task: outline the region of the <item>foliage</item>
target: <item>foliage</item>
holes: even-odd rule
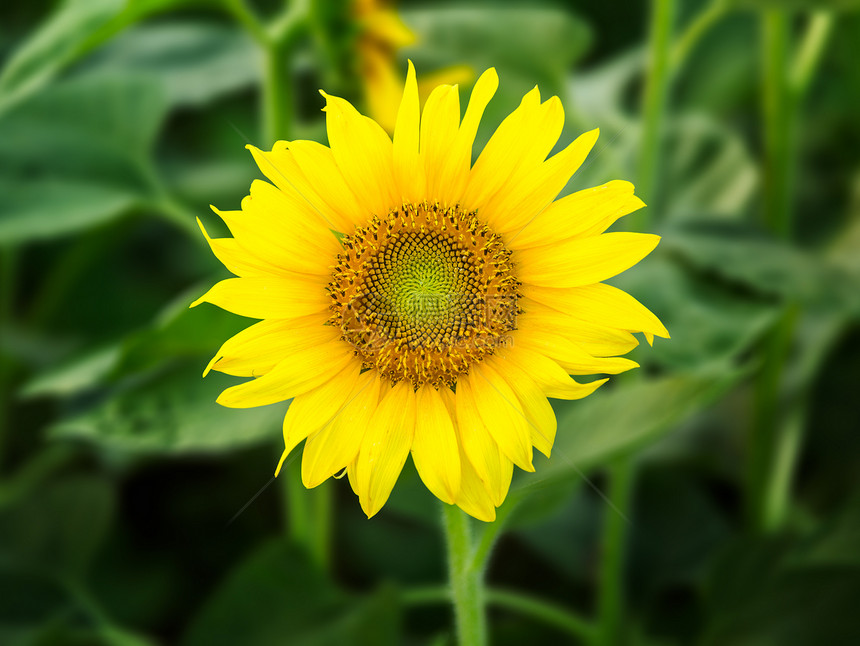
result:
[[[282,479],[272,484],[286,404],[237,412],[213,403],[230,377],[200,374],[220,343],[243,324],[209,307],[186,309],[218,270],[193,222],[196,215],[216,230],[207,203],[233,209],[257,173],[243,145],[258,140],[266,42],[286,33],[296,137],[324,138],[317,87],[348,94],[357,86],[342,63],[352,57],[356,25],[314,3],[306,21],[267,2],[163,0],[69,0],[0,8],[0,514],[0,644],[450,644],[453,633],[444,591],[422,588],[445,581],[439,508],[408,467],[385,510],[370,523],[362,517],[345,480],[331,482],[333,532],[301,542],[282,536],[291,519]],[[664,320],[673,338],[634,352],[645,378],[619,378],[583,402],[554,402],[560,428],[551,459],[537,458],[535,474],[518,473],[497,524],[479,528],[475,565],[491,583],[554,602],[559,615],[499,593],[492,619],[493,644],[556,643],[565,630],[581,641],[606,642],[603,600],[607,519],[620,512],[628,521],[620,598],[624,619],[612,634],[628,644],[771,644],[856,643],[860,633],[851,605],[859,593],[856,391],[860,305],[860,183],[857,56],[860,19],[852,2],[830,2],[814,8],[838,12],[838,24],[826,32],[811,87],[798,94],[785,149],[794,178],[790,218],[797,222],[795,237],[781,237],[766,229],[760,201],[774,165],[763,144],[757,33],[765,17],[792,11],[791,52],[802,52],[811,6],[797,1],[685,2],[675,21],[676,43],[707,17],[666,81],[669,107],[662,118],[653,226],[665,237],[658,253],[616,281]],[[568,117],[563,142],[585,129],[601,126],[601,143],[566,192],[621,176],[635,181],[650,122],[642,116],[640,95],[654,41],[643,40],[644,26],[608,4],[508,2],[440,5],[402,2],[402,17],[419,38],[398,56],[429,72],[454,64],[498,68],[502,83],[478,137],[479,145],[531,85],[563,99]],[[607,474],[622,460],[635,472],[630,508],[615,509]],[[765,497],[775,520],[764,529],[750,516],[749,498]],[[754,491],[756,442],[765,445],[767,491]],[[646,17],[648,2],[629,6],[631,17]]]

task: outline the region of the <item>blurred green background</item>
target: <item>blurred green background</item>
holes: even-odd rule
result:
[[[466,77],[495,65],[502,82],[479,133],[479,146],[533,84],[563,99],[568,117],[561,144],[598,125],[602,138],[568,191],[618,178],[633,180],[649,207],[619,225],[664,235],[657,253],[615,281],[661,317],[673,336],[633,353],[643,367],[580,402],[554,402],[560,427],[552,460],[537,459],[537,474],[518,474],[496,525],[475,527],[487,576],[492,644],[773,645],[860,643],[860,412],[860,16],[856,2],[767,0],[591,2],[400,3],[399,13],[415,42],[379,42],[374,3],[184,0],[12,0],[0,12],[0,645],[452,644],[454,623],[445,596],[445,549],[437,504],[408,464],[386,508],[368,522],[344,480],[307,493],[287,477],[269,480],[282,445],[280,423],[287,404],[235,412],[213,403],[229,377],[199,374],[222,341],[249,322],[209,306],[188,310],[186,305],[224,272],[204,244],[193,217],[218,230],[207,205],[235,209],[258,173],[244,144],[270,147],[275,135],[326,141],[318,87],[367,105],[367,48],[386,54],[398,76],[410,57],[422,75],[466,65]]]

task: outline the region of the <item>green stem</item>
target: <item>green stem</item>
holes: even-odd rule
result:
[[[489,588],[486,595],[488,603],[517,611],[560,629],[576,637],[588,642],[593,641],[596,635],[595,627],[585,619],[573,613],[562,607],[519,592]]]
[[[780,237],[789,238],[791,230],[790,181],[791,158],[790,151],[792,101],[788,90],[787,57],[789,34],[788,17],[784,11],[770,10],[763,15],[763,103],[765,163],[764,168],[764,217],[766,226]]]
[[[599,622],[596,638],[597,643],[609,646],[618,643],[624,602],[624,556],[626,544],[634,469],[630,456],[623,456],[609,467],[609,504],[606,508],[603,532],[602,558],[600,568],[600,584],[598,598],[598,612]]]
[[[657,186],[660,176],[659,167],[661,140],[669,80],[670,63],[670,52],[675,11],[675,0],[653,0],[652,5],[649,42],[650,52],[644,93],[642,142],[639,161],[637,191],[652,207],[637,212],[634,222],[635,228],[646,231],[651,228],[652,213],[659,212],[659,206]]]
[[[516,591],[492,588],[487,588],[485,597],[488,604],[515,611],[557,628],[585,641],[592,641],[595,636],[595,627],[587,620],[559,605]],[[406,590],[403,594],[403,603],[408,606],[423,605],[450,602],[451,598],[450,588],[443,586],[431,586]]]
[[[792,130],[797,111],[816,71],[832,27],[832,15],[816,14],[810,19],[799,51],[789,73],[788,62],[789,16],[776,10],[765,13],[763,27],[763,63],[764,83],[763,116],[765,123],[765,171],[764,204],[765,221],[773,232],[783,238],[790,238],[792,229],[791,192],[794,159]],[[763,367],[755,385],[753,423],[750,435],[748,478],[748,511],[750,522],[758,532],[777,531],[787,516],[791,485],[802,442],[804,413],[803,406],[796,405],[786,414],[779,411],[782,376],[791,346],[798,314],[796,306],[790,304],[765,343]],[[801,393],[799,397],[802,401],[808,395]]]
[[[290,138],[292,124],[293,102],[291,78],[288,72],[288,63],[287,48],[273,44],[264,49],[264,75],[262,115],[263,127],[263,146],[269,148],[277,141]]]
[[[264,26],[255,13],[247,4],[244,0],[223,0],[223,6],[250,35],[261,47],[267,47],[270,41],[269,35]]]
[[[443,504],[447,540],[449,567],[449,581],[455,614],[457,635],[459,646],[484,646],[487,642],[487,633],[482,572],[471,566],[472,546],[471,527],[469,517],[455,506]]]
[[[748,509],[750,521],[755,529],[762,532],[772,531],[778,527],[782,514],[771,501],[782,498],[785,494],[773,492],[773,481],[777,474],[778,455],[784,454],[790,449],[781,445],[787,442],[792,443],[796,441],[780,429],[778,420],[780,416],[779,405],[782,376],[792,341],[798,311],[796,307],[790,307],[773,328],[765,342],[763,367],[755,383],[753,421],[749,446]]]
[[[729,2],[725,0],[714,0],[691,21],[682,34],[677,40],[671,52],[670,63],[670,68],[673,73],[679,69],[705,33],[726,14],[729,8]]]

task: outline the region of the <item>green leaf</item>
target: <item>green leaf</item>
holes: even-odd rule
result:
[[[16,244],[70,234],[106,223],[124,214],[139,201],[139,197],[130,189],[80,180],[43,179],[30,182],[21,181],[15,182],[0,180],[0,245]]]
[[[368,600],[356,603],[332,585],[309,561],[306,554],[278,538],[266,544],[238,566],[215,593],[192,623],[181,642],[182,646],[233,646],[240,643],[246,646],[266,646],[288,640],[291,646],[330,645],[380,646],[399,644],[399,608],[393,590],[384,588]]]
[[[706,213],[711,217],[729,220],[737,220],[742,218],[758,186],[759,172],[742,137],[713,118],[701,115],[686,115],[672,119],[667,135],[672,144],[666,157],[671,166],[668,170],[667,185],[672,186],[670,211],[667,215],[674,221],[701,220],[701,214]]]
[[[157,77],[171,105],[201,106],[223,94],[236,91],[258,82],[260,78],[261,62],[257,47],[246,33],[235,27],[206,23],[176,22],[154,25],[140,26],[125,33],[103,49],[89,65],[90,70],[153,76]]]
[[[669,232],[664,239],[665,250],[678,252],[686,262],[699,269],[715,274],[725,280],[750,288],[763,295],[801,304],[816,311],[838,313],[853,317],[860,316],[860,274],[849,271],[824,258],[769,238],[760,237],[747,230],[722,227],[709,229],[704,224],[695,228]]]
[[[558,430],[551,458],[536,466],[536,473],[522,475],[516,484],[517,489],[539,488],[553,481],[565,481],[582,478],[585,473],[603,465],[614,457],[653,441],[718,398],[742,376],[742,371],[725,371],[717,374],[685,375],[617,386],[614,390],[596,393],[585,400],[567,403],[557,412]]]
[[[280,404],[250,409],[229,409],[216,404],[215,400],[223,389],[236,383],[237,379],[212,372],[205,380],[201,376],[205,361],[194,361],[121,383],[100,402],[84,412],[59,421],[49,428],[49,435],[54,438],[85,440],[99,446],[102,450],[124,454],[179,453],[232,450],[266,441],[273,441],[280,437],[282,420],[288,406]]]
[[[21,389],[19,396],[23,398],[32,398],[48,396],[60,397],[74,395],[91,388],[105,379],[117,363],[120,356],[120,348],[118,344],[112,344],[75,357],[71,360],[44,373],[38,375]]]
[[[195,286],[181,294],[166,305],[152,325],[124,339],[121,355],[112,373],[113,377],[124,376],[163,365],[165,360],[184,358],[195,359],[203,366],[225,341],[249,325],[249,320],[231,315],[213,306],[189,308],[189,304],[207,289]]]
[[[0,163],[5,171],[0,183],[0,243],[19,243],[77,232],[120,216],[145,197],[149,180],[145,175],[153,143],[166,115],[167,104],[157,81],[151,78],[115,75],[81,77],[52,86],[18,106],[0,119]]]
[[[27,38],[17,51],[13,53],[0,73],[0,115],[42,88],[63,69],[80,56],[106,40],[127,25],[145,16],[174,4],[180,4],[175,0],[65,0],[47,20]]]
[[[778,304],[736,293],[715,281],[702,278],[667,257],[662,246],[634,269],[608,281],[636,297],[659,317],[673,337],[667,340],[657,339],[653,347],[641,347],[634,352],[633,358],[643,363],[654,363],[674,370],[687,371],[711,370],[715,371],[732,369],[742,354],[746,352],[770,329],[780,312]]]
[[[43,85],[74,58],[91,35],[121,12],[125,2],[121,0],[65,0],[41,27],[34,32],[10,58],[0,74],[0,114],[9,106]]]
[[[157,79],[150,76],[111,73],[78,77],[52,86],[0,118],[0,159],[8,169],[25,170],[31,175],[62,174],[68,176],[92,178],[96,172],[101,180],[138,178],[140,162],[147,158],[167,112],[167,104],[164,93]]]

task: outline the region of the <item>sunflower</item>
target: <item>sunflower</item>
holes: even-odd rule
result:
[[[278,142],[270,153],[249,147],[268,182],[255,180],[239,211],[217,212],[233,237],[214,239],[203,231],[215,255],[236,276],[217,283],[192,306],[205,301],[259,321],[225,342],[206,369],[253,379],[224,390],[217,402],[228,407],[254,407],[292,399],[284,420],[285,457],[303,440],[302,480],[309,489],[345,471],[366,515],[374,516],[386,502],[409,455],[429,491],[484,522],[493,520],[509,489],[514,465],[533,472],[533,447],[549,457],[557,424],[547,397],[573,400],[588,396],[607,379],[578,383],[571,375],[618,374],[638,365],[620,356],[638,345],[632,332],[669,337],[660,321],[629,294],[601,282],[634,265],[657,245],[657,235],[605,231],[616,219],[643,206],[629,182],[614,181],[555,199],[596,142],[598,131],[588,131],[555,155],[547,157],[563,130],[563,108],[557,96],[542,103],[536,87],[501,124],[472,165],[472,146],[481,117],[499,82],[494,68],[477,80],[462,121],[457,86],[437,86],[420,112],[415,70],[410,63],[392,140],[376,122],[358,113],[347,101],[324,93],[329,147],[310,141]]]

